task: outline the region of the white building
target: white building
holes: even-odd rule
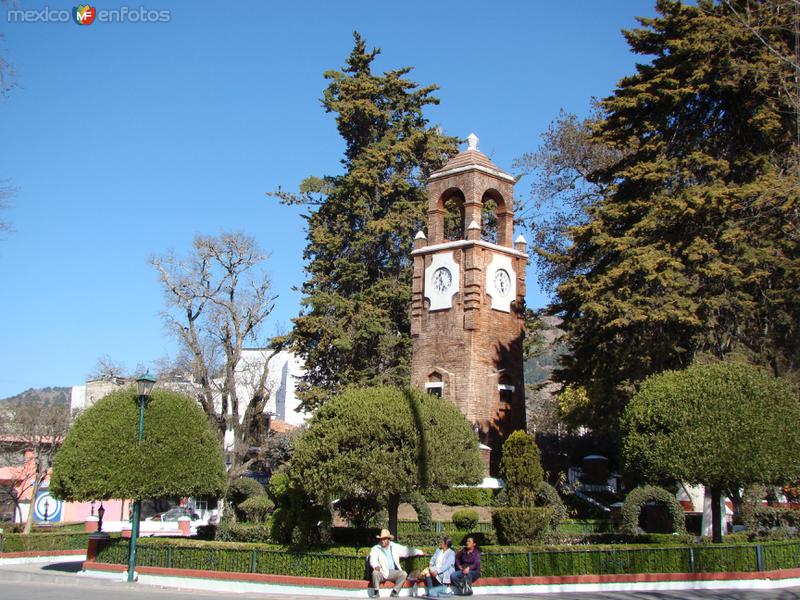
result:
[[[267,386],[270,395],[264,411],[271,416],[273,428],[283,430],[301,425],[311,416],[304,412],[299,412],[300,402],[296,394],[296,386],[304,372],[301,360],[293,353],[286,350],[277,353],[269,360]],[[262,371],[265,362],[273,351],[255,348],[243,350],[235,375],[238,396],[242,401],[239,407],[239,419],[244,415],[247,403]],[[71,387],[71,410],[82,410],[91,406],[99,399],[112,392],[133,383],[131,379],[117,377],[88,380],[85,384]],[[197,385],[189,377],[158,381],[158,386],[191,395]],[[218,411],[221,404],[217,404]]]

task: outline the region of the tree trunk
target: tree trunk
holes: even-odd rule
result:
[[[389,522],[389,529],[392,535],[397,539],[398,521],[398,513],[400,496],[397,494],[388,495],[387,506]]]
[[[30,500],[28,513],[24,529],[22,534],[30,534],[32,528],[35,504],[40,485],[38,473],[34,478],[34,483],[31,492],[31,500]]]
[[[711,489],[712,517],[712,541],[715,543],[722,543],[722,517],[721,504],[722,492],[721,488],[717,486],[713,486]]]

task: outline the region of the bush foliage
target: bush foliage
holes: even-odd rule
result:
[[[476,511],[468,509],[461,509],[454,512],[451,517],[453,524],[460,529],[470,531],[476,528],[479,521],[479,515]]]
[[[484,488],[462,487],[452,487],[443,489],[429,489],[424,491],[424,495],[429,502],[438,502],[450,506],[482,506],[480,507],[492,506],[495,496],[495,490]]]
[[[495,508],[492,512],[492,522],[496,531],[498,540],[502,544],[509,544],[513,545],[541,543],[550,531],[550,526],[553,516],[553,509],[548,507],[509,507],[507,508]]]
[[[506,484],[506,492],[510,506],[533,506],[535,499],[535,488],[544,478],[544,472],[541,465],[540,451],[534,437],[521,429],[512,433],[503,444],[500,468]]]
[[[265,494],[260,494],[249,498],[240,503],[237,508],[243,515],[245,520],[249,522],[256,522],[261,523],[267,521],[268,517],[275,507],[274,502]]]
[[[154,390],[145,409],[143,442],[138,446],[139,411],[136,390],[130,388],[114,392],[97,401],[76,419],[55,458],[50,487],[51,493],[57,498],[73,501],[104,500],[114,498],[134,499],[194,496],[219,496],[224,488],[225,470],[221,446],[207,418],[196,402],[187,396],[164,390]]]
[[[622,509],[622,519],[621,528],[622,532],[631,535],[635,535],[641,532],[639,525],[639,519],[642,508],[645,504],[652,501],[665,506],[668,512],[673,532],[679,534],[685,534],[685,513],[682,507],[673,494],[662,488],[655,486],[640,486],[631,491],[626,497]]]
[[[470,424],[457,408],[444,399],[429,395],[417,390],[388,387],[350,388],[321,407],[309,421],[308,428],[295,442],[289,471],[293,481],[322,505],[334,498],[350,498],[365,494],[385,497],[391,513],[403,494],[431,487],[443,487],[480,481],[482,469],[477,440]],[[443,456],[439,448],[452,450]],[[396,510],[389,520],[396,519]]]

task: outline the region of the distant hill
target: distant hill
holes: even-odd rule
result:
[[[524,366],[525,385],[540,386],[550,381],[553,369],[558,365],[559,358],[567,351],[566,345],[560,341],[564,332],[560,328],[561,318],[545,315],[542,319],[544,326],[540,333],[544,339],[544,344],[540,351],[534,356],[525,361]]]
[[[17,395],[0,400],[0,402],[6,402],[14,404],[33,404],[37,403],[61,405],[70,403],[71,387],[47,387],[43,388],[31,388]]]

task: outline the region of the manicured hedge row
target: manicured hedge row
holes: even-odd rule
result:
[[[800,541],[755,544],[646,546],[556,547],[484,547],[482,558],[483,577],[564,576],[591,574],[735,572],[796,568],[800,563]],[[136,564],[145,566],[275,574],[358,580],[365,579],[367,548],[332,548],[326,551],[298,552],[280,546],[158,539],[140,541]],[[98,562],[126,564],[128,540],[112,540],[99,552]],[[404,561],[405,570],[419,569],[427,563],[428,557],[415,557]]]
[[[26,535],[13,533],[5,535],[0,544],[0,552],[56,551],[61,550],[73,550],[86,549],[88,544],[88,533],[82,532],[67,532],[63,533],[33,533]]]
[[[442,490],[425,490],[424,495],[428,502],[438,502],[450,506],[464,505],[465,506],[491,506],[496,494],[496,490],[481,488],[467,488],[455,487]]]

